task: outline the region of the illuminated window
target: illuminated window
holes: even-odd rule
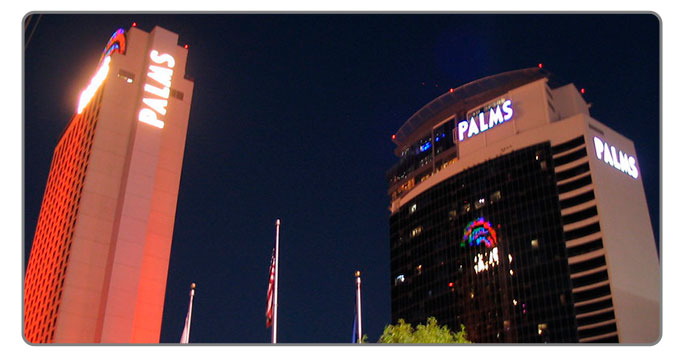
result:
[[[411,231],[410,236],[413,237],[420,235],[422,231],[422,226],[418,226]]]
[[[539,243],[538,239],[535,239],[531,241],[531,247],[535,249],[539,247]]]
[[[463,205],[463,211],[467,213],[468,212],[470,212],[471,205],[469,204],[471,203],[467,203]]]
[[[450,210],[448,214],[449,218],[450,221],[454,221],[455,220],[457,215],[457,211],[454,209],[455,210]]]
[[[179,100],[183,100],[184,93],[180,91],[174,89],[170,89],[170,96]]]
[[[485,200],[484,198],[480,198],[480,199],[476,201],[474,205],[475,205],[475,209],[478,209],[484,206],[485,204]]]
[[[415,212],[417,208],[417,205],[416,204],[412,204],[414,205],[410,206],[409,214],[410,212],[410,214]]]
[[[499,201],[500,199],[501,201],[501,192],[500,190],[492,193],[490,197],[490,203],[494,203]]]
[[[545,323],[541,323],[539,324],[538,325],[538,334],[541,335],[542,335],[546,332],[547,328],[547,324]]]
[[[499,264],[499,259],[498,248],[494,247],[489,253],[481,253],[476,255],[474,259],[474,269],[476,274],[486,271],[495,266]]]
[[[422,265],[418,265],[416,268],[416,271],[417,275],[421,275],[422,273]]]
[[[117,75],[117,77],[122,79],[126,81],[128,83],[133,83],[135,76],[133,73],[120,69]]]
[[[400,284],[404,283],[405,279],[405,276],[403,275],[398,275],[395,280],[395,284],[396,286]]]

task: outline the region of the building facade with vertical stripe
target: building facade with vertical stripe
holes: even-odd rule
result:
[[[424,323],[429,315],[456,331],[464,324],[471,341],[485,343],[573,343],[578,342],[652,344],[660,339],[660,274],[657,251],[642,182],[641,168],[632,142],[590,116],[589,106],[573,84],[555,85],[550,74],[538,67],[493,75],[451,90],[420,109],[393,136],[399,161],[389,172],[392,322],[400,318],[413,323]]]
[[[28,343],[155,343],[159,341],[174,221],[193,87],[193,82],[184,76],[188,49],[178,45],[178,35],[157,26],[149,33],[134,26],[127,31],[120,29],[115,32],[104,49],[99,65],[89,84],[82,92],[77,110],[59,140],[54,152],[26,271],[24,285],[24,337]]]

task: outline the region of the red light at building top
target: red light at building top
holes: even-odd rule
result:
[[[539,63],[538,66],[539,68],[543,68],[543,64],[541,63]]]
[[[581,90],[580,90],[582,94],[585,94],[585,88],[581,88]]]
[[[451,93],[453,93],[454,89],[452,88],[448,91]]]
[[[391,138],[393,139],[391,140],[395,140],[396,139],[396,135],[394,133]]]
[[[132,27],[136,27],[137,26],[136,22],[133,22],[132,25]]]
[[[188,49],[189,46],[187,44],[183,46],[185,47],[183,48]]]
[[[454,283],[453,282],[449,282],[448,285],[450,288],[454,286]]]

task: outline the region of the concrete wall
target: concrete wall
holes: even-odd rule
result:
[[[639,175],[636,179],[597,158],[593,138],[597,137],[629,155],[637,157],[633,143],[603,124],[591,118],[586,118],[585,136],[601,227],[617,326],[620,343],[656,343],[660,336],[660,275],[657,251],[641,177],[641,163],[638,163]]]

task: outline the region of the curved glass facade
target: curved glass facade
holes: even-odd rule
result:
[[[577,328],[557,186],[550,143],[545,142],[491,160],[464,171],[432,187],[408,202],[391,216],[392,321],[402,318],[411,323],[424,323],[428,316],[434,316],[453,330],[459,330],[461,324],[465,325],[471,341],[487,343],[498,342],[578,342]]]

